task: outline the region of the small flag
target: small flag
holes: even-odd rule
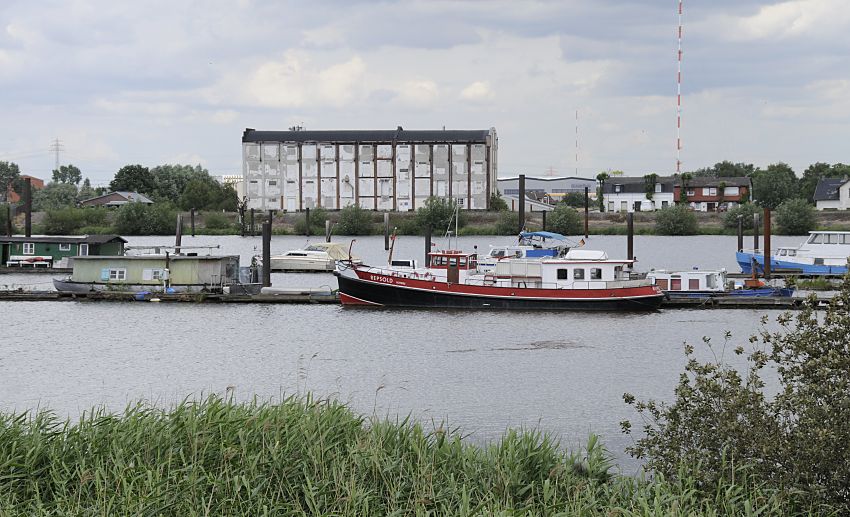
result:
[[[578,244],[580,246],[584,246],[585,244],[585,243],[584,239],[581,239]]]

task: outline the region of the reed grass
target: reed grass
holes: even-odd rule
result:
[[[583,451],[567,452],[548,435],[534,430],[509,430],[497,442],[483,446],[467,443],[457,430],[427,429],[409,419],[394,421],[362,418],[338,402],[293,397],[275,404],[257,402],[237,403],[213,395],[201,401],[186,400],[167,410],[139,403],[116,415],[97,408],[73,423],[46,412],[0,414],[0,515],[352,515],[603,515],[607,516],[728,515],[788,515],[790,507],[781,494],[737,480],[715,487],[704,487],[686,473],[675,481],[614,475],[610,456],[594,436]]]

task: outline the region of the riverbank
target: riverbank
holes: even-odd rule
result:
[[[360,417],[336,401],[288,398],[278,404],[239,403],[213,396],[198,402],[187,400],[165,411],[142,403],[132,404],[120,415],[97,410],[85,414],[76,424],[62,421],[44,410],[34,414],[0,414],[0,514],[9,515],[151,514],[156,515],[388,515],[392,514],[481,515],[652,515],[737,514],[788,515],[796,510],[778,493],[746,483],[746,476],[714,486],[703,486],[700,479],[635,478],[618,474],[605,448],[592,435],[584,451],[568,452],[543,432],[532,430],[507,430],[501,439],[485,445],[470,444],[462,438],[462,431],[433,424],[430,428],[409,419],[394,421]]]
[[[482,212],[472,211],[465,213],[466,225],[460,228],[460,235],[514,235],[513,225],[505,225],[505,212]],[[194,235],[240,235],[237,213],[196,213]],[[588,228],[590,235],[623,235],[627,233],[625,213],[609,213],[589,212]],[[737,230],[723,226],[725,213],[713,213],[693,212],[697,219],[696,235],[735,235]],[[276,213],[273,218],[273,235],[292,235],[303,234],[305,214],[301,213]],[[850,231],[850,212],[815,212],[816,230]],[[418,233],[413,222],[416,214],[412,212],[390,212],[390,226],[402,235],[413,235]],[[634,232],[638,235],[656,235],[655,212],[639,212],[634,214]],[[119,233],[113,225],[115,212],[110,212],[106,219],[107,225],[81,227],[77,231],[66,233],[74,235]],[[324,219],[335,225],[340,221],[340,212],[322,212],[317,215],[322,221],[314,219],[311,234],[324,234]],[[371,218],[369,234],[375,235],[383,233],[383,212],[368,212]],[[528,212],[527,217],[527,228],[532,231],[543,229],[543,217],[541,212]],[[45,234],[45,213],[33,213],[33,234]],[[190,214],[186,211],[183,215],[184,235],[192,233]],[[255,215],[255,225],[254,234],[260,234],[260,224],[267,215],[258,211]],[[246,234],[251,235],[250,219],[247,215]],[[16,224],[19,231],[24,224],[19,216]],[[443,234],[445,228],[435,229],[436,233]],[[776,235],[778,228],[774,225],[773,231]]]

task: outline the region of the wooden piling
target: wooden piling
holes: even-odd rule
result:
[[[546,231],[547,214],[547,210],[543,210],[542,213],[542,231]]]
[[[12,231],[12,221],[11,208],[11,204],[7,203],[5,207],[6,213],[6,232],[7,236],[11,237],[13,232]]]
[[[249,232],[252,237],[255,236],[255,209],[251,207],[250,212],[250,230]]]
[[[425,257],[424,255],[425,261],[422,267],[429,267],[429,255],[431,251],[432,243],[432,228],[431,224],[427,224],[425,230]]]
[[[309,207],[305,209],[305,223],[306,228],[305,231],[305,235],[309,237],[311,234],[310,213],[310,209]]]
[[[326,220],[325,223],[325,237],[327,243],[331,242],[332,225],[330,220]]]
[[[738,215],[737,218],[738,227],[737,238],[738,236],[737,245],[737,249],[739,252],[743,251],[744,242],[743,221],[743,215]]]
[[[525,228],[525,198],[526,194],[525,187],[525,174],[520,174],[518,180],[519,200],[518,215],[519,213],[518,224],[519,227],[518,230],[519,233],[523,232]]]
[[[631,211],[627,215],[627,260],[634,260],[634,247],[633,243],[634,237],[634,215]]]
[[[771,270],[771,210],[765,207],[764,212],[764,277],[766,280],[770,280]]]
[[[24,184],[24,194],[25,216],[25,237],[31,237],[32,233],[32,193],[31,178],[27,177]]]
[[[585,186],[584,191],[584,237],[587,238],[589,237],[588,223],[589,215],[589,188]]]
[[[177,217],[175,237],[175,255],[180,255],[181,253],[182,238],[183,220],[183,215],[178,213]]]
[[[753,250],[755,254],[759,249],[759,229],[760,223],[759,216],[757,213],[753,215]]]
[[[387,212],[383,213],[384,220],[384,231],[385,251],[388,251],[390,248],[390,232],[389,213]]]
[[[271,231],[272,224],[270,220],[262,224],[262,261],[263,265],[262,278],[263,287],[271,287],[271,257],[270,253]]]

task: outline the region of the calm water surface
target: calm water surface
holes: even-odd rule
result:
[[[636,416],[621,400],[626,390],[642,398],[669,399],[684,364],[682,342],[700,343],[702,336],[712,337],[720,350],[726,329],[741,343],[759,327],[760,310],[667,310],[649,314],[619,314],[357,309],[323,305],[211,305],[77,302],[0,302],[0,408],[8,411],[47,407],[72,418],[99,403],[116,410],[140,398],[167,405],[193,394],[222,393],[232,385],[238,398],[273,398],[307,391],[340,399],[360,413],[394,417],[411,414],[429,423],[447,421],[480,442],[495,439],[509,426],[537,427],[557,434],[568,447],[581,446],[591,431],[601,435],[611,450],[620,453],[632,440],[620,434],[619,421]],[[634,251],[642,268],[725,267],[734,271],[735,238],[713,236],[681,238],[637,236]],[[260,242],[258,238],[202,237],[184,239],[184,244],[221,243],[221,252],[239,254],[247,262]],[[274,274],[274,285],[304,286],[337,285],[332,275]],[[355,253],[374,263],[385,260],[382,237],[365,237],[354,244]],[[625,255],[625,237],[592,237],[588,247],[606,250],[612,257]],[[420,258],[424,251],[421,239],[400,237],[396,256]],[[42,275],[0,275],[0,284],[38,284],[50,281]],[[272,251],[281,252],[304,244],[305,238],[275,237]],[[461,238],[462,248],[512,241],[508,238]],[[163,243],[163,238],[130,238],[131,244]],[[799,243],[800,238],[779,238],[775,245]],[[726,356],[735,361],[729,345]]]

